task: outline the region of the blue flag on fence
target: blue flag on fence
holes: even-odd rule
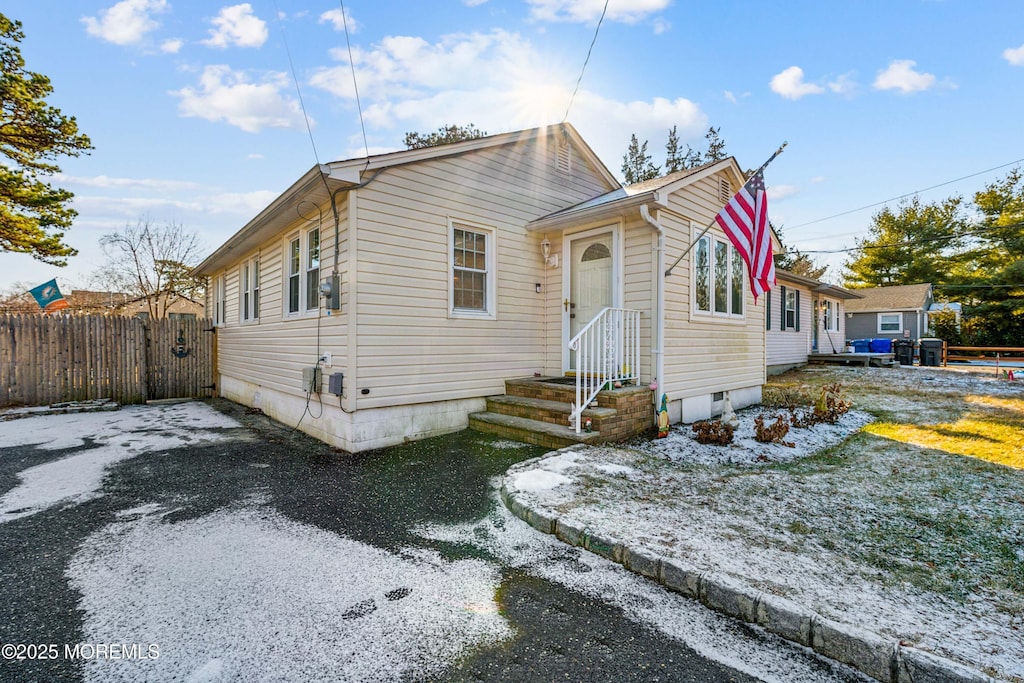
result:
[[[53,279],[30,290],[30,292],[44,312],[51,312],[63,309],[69,306],[68,302],[61,293],[55,279]]]

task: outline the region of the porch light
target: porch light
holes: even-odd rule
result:
[[[553,255],[551,253],[551,243],[547,236],[545,235],[541,243],[541,248],[545,266],[548,267],[557,268],[559,264],[559,258],[557,254]]]

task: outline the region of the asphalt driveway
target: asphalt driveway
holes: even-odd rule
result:
[[[467,431],[359,456],[345,454],[228,401],[124,408],[118,412],[0,421],[0,681],[342,681],[415,680],[588,681],[857,681],[863,677],[744,624],[720,616],[588,553],[564,546],[512,517],[497,500],[495,481],[512,463],[542,454],[538,448]]]

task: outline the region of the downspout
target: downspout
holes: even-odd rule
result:
[[[653,392],[652,401],[657,411],[660,402],[659,398],[665,387],[664,372],[664,356],[665,334],[664,314],[665,304],[665,228],[651,216],[648,206],[643,203],[640,207],[640,214],[644,221],[654,229],[658,235],[657,249],[657,271],[656,298],[654,319],[655,325],[655,332],[653,336],[655,343],[652,348],[652,366],[654,370],[654,378],[651,383],[657,382],[657,390]]]

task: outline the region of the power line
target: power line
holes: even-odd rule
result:
[[[303,114],[305,124],[312,148],[315,159],[318,167],[320,163],[307,112],[302,97],[300,88],[281,16],[276,0],[274,0],[275,15],[277,16],[279,29],[281,33],[288,60],[301,109]]]
[[[980,236],[989,231],[1006,229],[1024,226],[1024,220],[1006,225],[978,226],[972,230],[965,232],[910,241],[884,244],[867,244],[859,246],[829,250],[790,250],[782,253],[787,255],[812,254],[836,254],[867,250],[900,248],[956,239],[966,237]]]
[[[564,117],[563,115],[562,124],[567,120],[570,110],[581,83],[582,79],[600,30],[602,23],[607,11],[609,0],[605,0],[604,6],[598,22],[582,68],[573,92],[571,96]]]
[[[369,152],[366,132],[357,83],[352,52],[346,13],[343,0],[339,0],[341,11],[351,72],[352,75],[353,85],[364,145],[364,149],[367,159],[367,163],[369,163]]]
[[[1010,166],[1024,162],[1024,158],[1017,160],[958,178],[904,194],[888,199],[814,220],[793,226],[788,227],[790,230],[811,225],[879,206],[895,201],[913,196],[927,191],[948,185]]]

